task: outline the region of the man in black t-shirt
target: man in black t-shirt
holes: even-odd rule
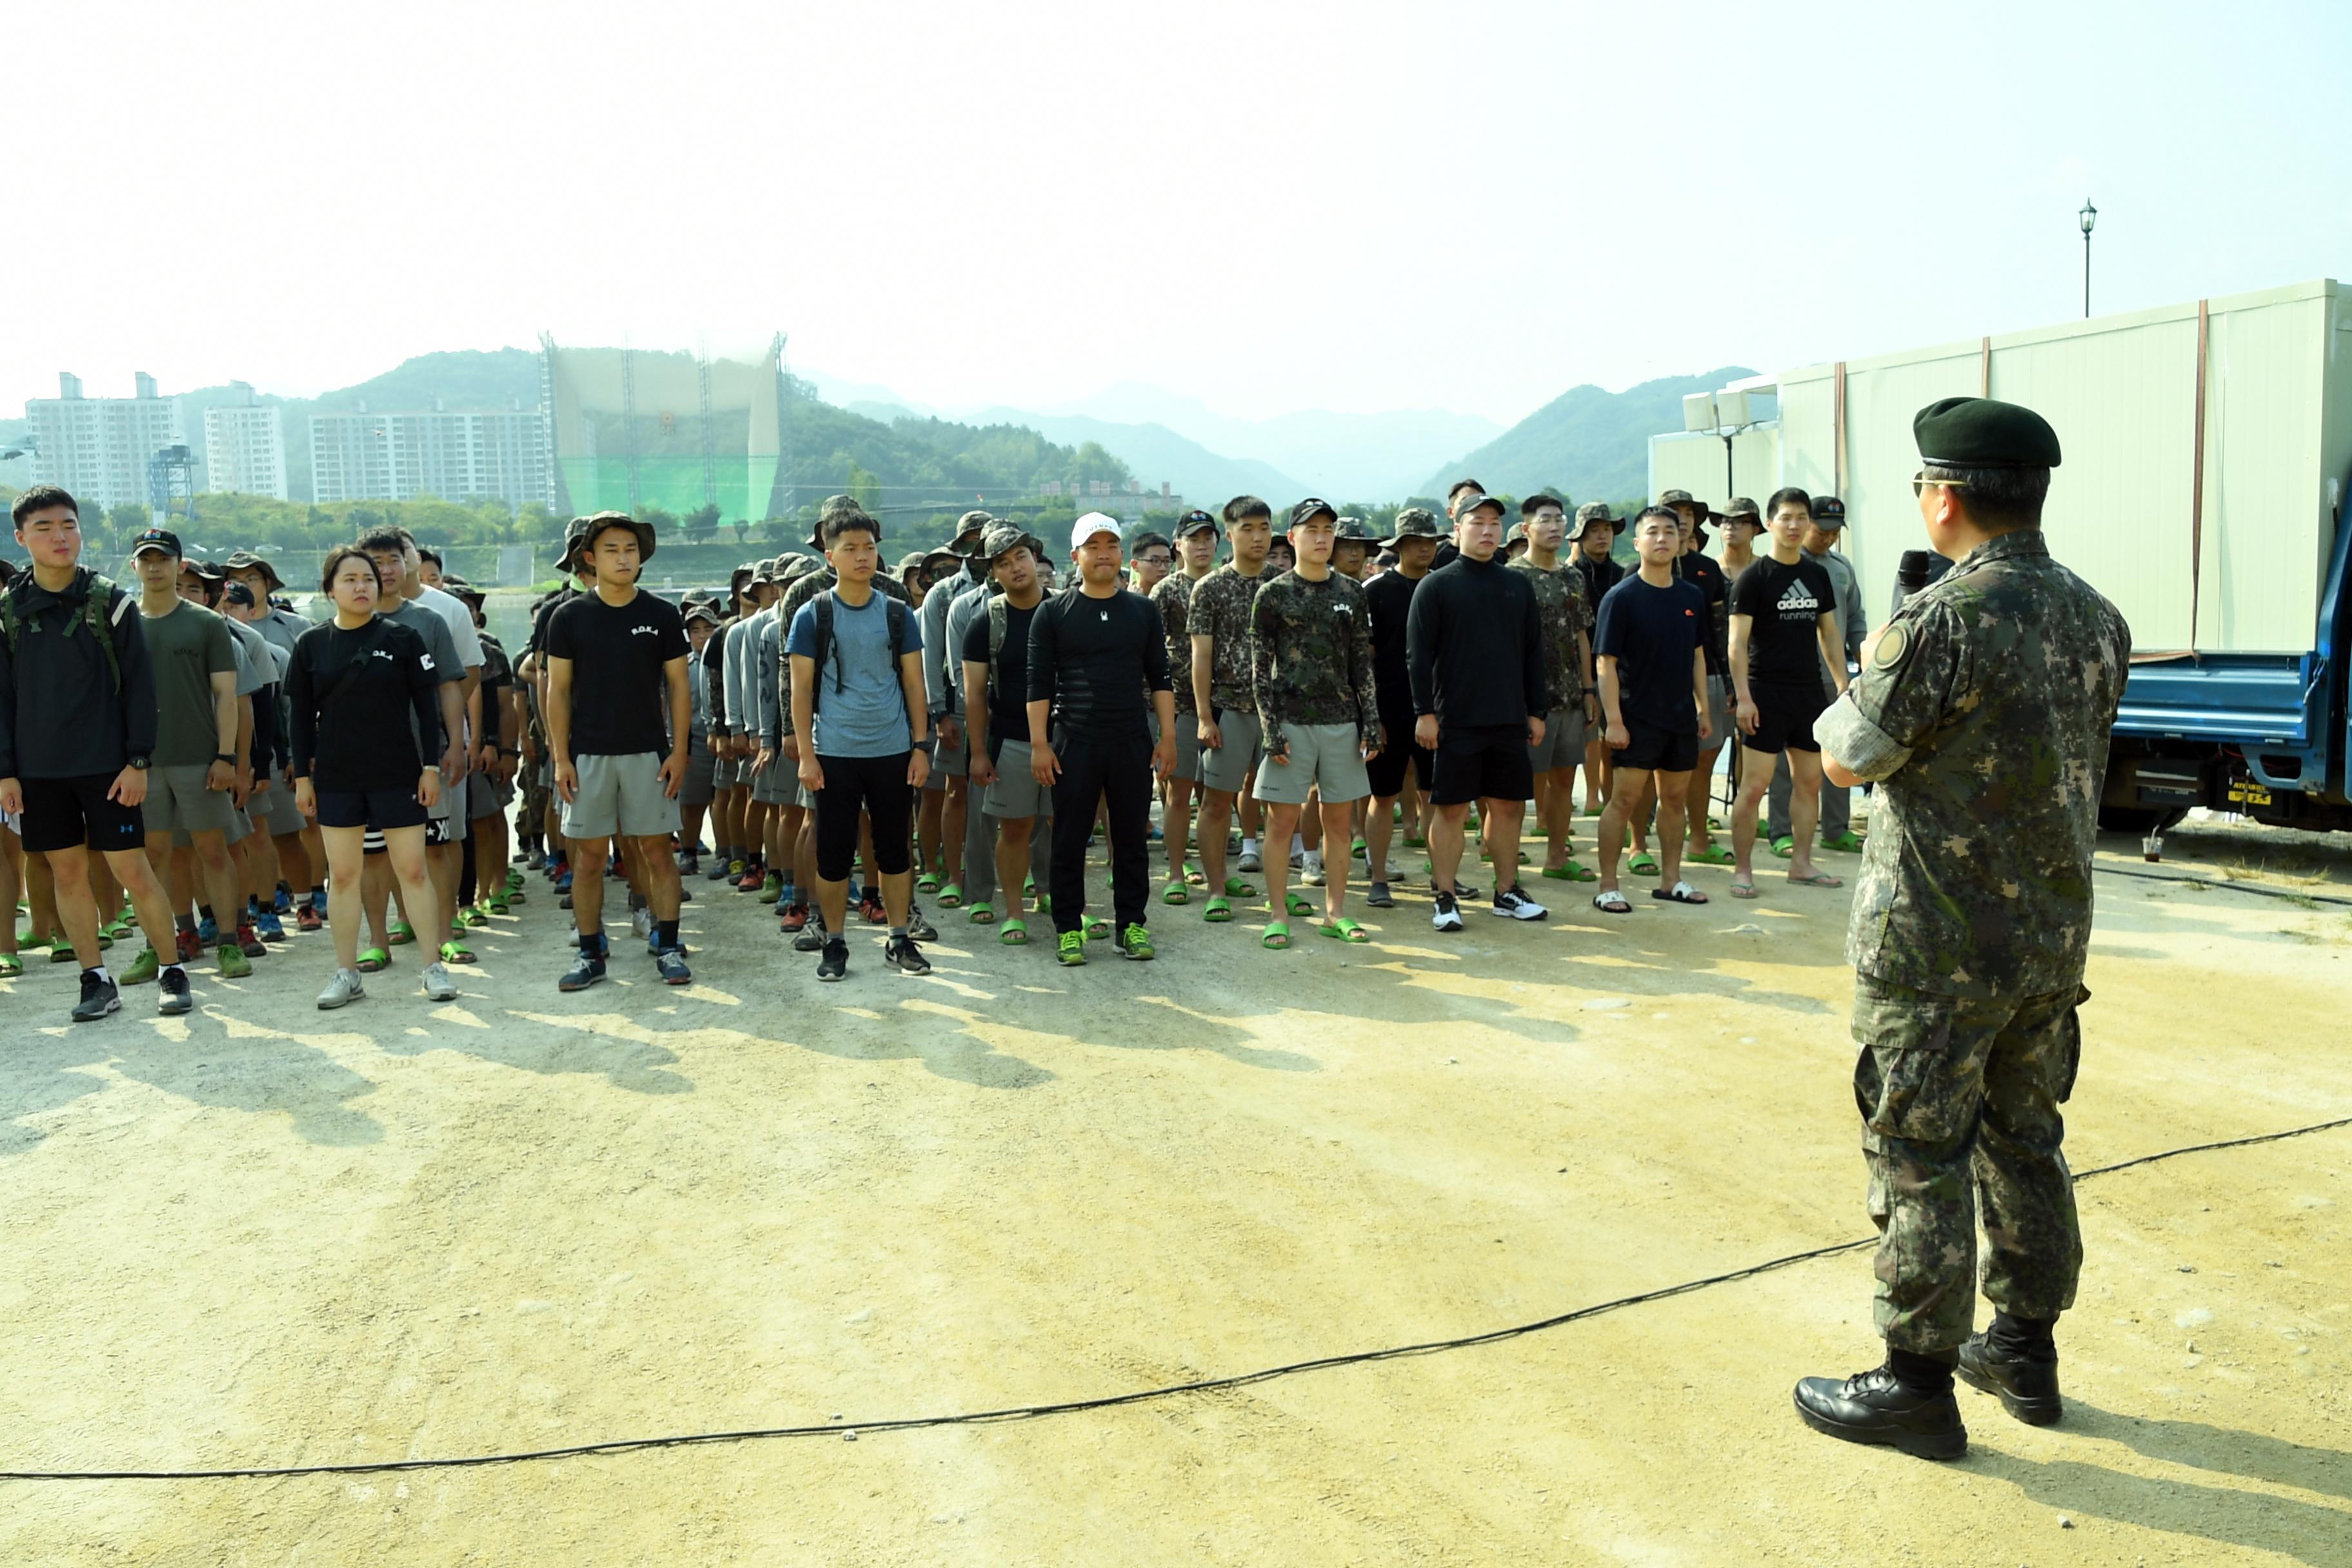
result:
[[[1626,829],[1654,788],[1664,882],[1652,897],[1685,904],[1708,901],[1680,876],[1686,795],[1701,744],[1711,730],[1705,654],[1706,605],[1699,588],[1674,574],[1682,548],[1679,519],[1665,506],[1652,506],[1637,516],[1634,531],[1641,566],[1603,597],[1594,643],[1607,739],[1613,754],[1612,792],[1600,826],[1601,882],[1593,904],[1605,913],[1626,914],[1632,908],[1618,888],[1618,871]]]
[[[1601,598],[1624,576],[1624,570],[1612,556],[1619,525],[1608,502],[1587,502],[1579,507],[1567,538],[1567,568],[1582,586],[1592,620],[1596,623]],[[1584,762],[1587,816],[1598,816],[1609,793],[1609,752],[1601,727],[1596,722],[1586,739]]]
[[[688,642],[678,609],[635,586],[642,562],[655,552],[653,529],[622,512],[603,512],[590,519],[582,546],[595,573],[595,591],[567,602],[550,616],[546,631],[549,695],[547,717],[556,789],[565,805],[563,834],[576,856],[573,894],[580,952],[559,988],[577,992],[604,978],[606,954],[602,912],[606,855],[616,833],[636,840],[636,860],[656,928],[656,959],[663,981],[679,986],[692,980],[677,936],[681,884],[667,840],[681,826],[677,797],[685,778],[691,710],[687,680]]]
[[[1031,625],[1026,678],[1032,773],[1037,784],[1053,787],[1055,821],[1051,889],[1058,962],[1082,965],[1087,936],[1110,934],[1101,921],[1086,921],[1085,849],[1098,803],[1107,805],[1117,949],[1126,959],[1149,960],[1156,955],[1145,924],[1149,895],[1149,816],[1154,783],[1172,772],[1175,753],[1173,699],[1169,679],[1163,623],[1150,601],[1118,585],[1124,543],[1118,521],[1095,511],[1076,520],[1071,542],[1078,585],[1040,606]],[[1160,740],[1151,741],[1144,699],[1147,689],[1160,721]]]
[[[1732,856],[1713,843],[1707,823],[1716,763],[1730,734],[1730,687],[1727,652],[1729,580],[1719,563],[1704,552],[1706,508],[1685,490],[1667,490],[1661,502],[1673,508],[1679,521],[1682,552],[1675,566],[1678,576],[1698,587],[1707,602],[1706,647],[1710,731],[1694,768],[1694,787],[1686,795],[1687,836],[1684,860],[1691,864],[1728,865]],[[1640,847],[1641,833],[1636,825],[1636,847]]]
[[[970,788],[985,794],[968,809],[997,823],[992,855],[1006,909],[997,939],[1006,946],[1027,943],[1024,892],[1038,818],[1053,816],[1053,793],[1034,777],[1027,713],[1027,663],[1031,628],[1045,595],[1038,569],[1043,543],[1011,522],[991,521],[977,549],[1003,592],[988,600],[968,627],[959,652],[966,719]],[[1051,891],[1050,870],[1038,879]]]
[[[1736,899],[1755,898],[1752,859],[1759,810],[1785,752],[1793,788],[1790,806],[1794,837],[1789,880],[1801,885],[1837,887],[1842,879],[1815,870],[1811,858],[1822,778],[1820,751],[1811,728],[1827,703],[1821,677],[1825,668],[1841,694],[1847,682],[1836,615],[1837,598],[1829,572],[1803,552],[1802,540],[1812,517],[1811,498],[1791,487],[1774,493],[1768,506],[1772,551],[1743,572],[1732,593],[1728,652],[1743,741],[1740,784],[1731,820],[1736,865],[1730,891]]]
[[[1389,860],[1396,808],[1409,787],[1424,796],[1432,784],[1433,752],[1417,744],[1408,664],[1408,623],[1412,599],[1431,571],[1444,535],[1438,519],[1425,508],[1409,507],[1397,513],[1391,536],[1383,542],[1398,553],[1397,566],[1367,583],[1365,592],[1373,654],[1374,685],[1381,731],[1380,751],[1365,764],[1372,799],[1365,830],[1370,908],[1393,907]],[[1416,797],[1404,802],[1408,843],[1418,837],[1422,801]]]

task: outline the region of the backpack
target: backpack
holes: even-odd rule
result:
[[[91,574],[80,615],[67,621],[63,635],[70,637],[77,626],[88,626],[103,652],[118,695],[122,687],[119,653],[113,642],[112,628],[121,624],[134,605],[131,596],[125,592],[110,612],[101,606],[117,593],[117,585],[102,575]],[[0,593],[0,636],[4,636],[13,661],[26,626],[16,592]]]
[[[833,656],[833,688],[837,691],[843,689],[844,669],[835,650],[833,634],[834,592],[829,588],[814,598],[814,638],[812,662],[815,679],[811,694],[811,715],[820,710],[827,658]],[[896,676],[901,668],[900,661],[908,651],[906,632],[911,611],[904,602],[877,591],[875,595],[886,605],[892,672]],[[911,710],[908,714],[910,728],[914,722]]]
[[[1009,620],[1009,605],[1002,595],[992,597],[986,611],[989,620],[987,677],[985,696],[992,710],[994,706],[998,689],[998,671],[1002,649],[1008,635]]]

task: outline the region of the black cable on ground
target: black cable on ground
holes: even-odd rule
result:
[[[782,1438],[879,1433],[1004,1423],[1135,1405],[1184,1394],[1234,1389],[1296,1374],[1493,1344],[1633,1307],[1757,1277],[1806,1262],[1875,1246],[1873,1237],[1812,1248],[1724,1272],[1574,1310],[1534,1321],[1459,1337],[1309,1359],[1255,1371],[1105,1396],[976,1412],[876,1421],[687,1434],[583,1444],[545,1449],[447,1458],[245,1468],[157,1470],[0,1471],[0,1481],[261,1479],[457,1469],[704,1445]],[[2189,1154],[2258,1145],[2352,1126],[2352,1116],[2284,1131],[2177,1148],[2078,1173],[2076,1182]]]
[[[2216,891],[2246,893],[2277,899],[2352,908],[2352,899],[2273,887],[2244,881],[2234,881],[2188,875],[2175,875],[2095,864],[2094,869],[2096,873],[2144,880],[2188,885]]]

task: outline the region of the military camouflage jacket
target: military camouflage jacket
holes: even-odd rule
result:
[[[836,584],[837,574],[828,565],[818,571],[808,572],[791,584],[773,609],[781,627],[788,632],[797,610]],[[783,647],[784,637],[777,638],[779,731],[786,737],[793,733],[790,657]],[[871,581],[875,592],[912,605],[911,596],[903,584],[888,573],[877,571]]]
[[[1985,542],[1902,607],[1878,640],[1862,673],[1814,726],[1823,751],[1878,787],[1846,950],[1859,972],[1927,992],[1969,997],[2035,996],[2079,985],[2092,925],[2092,854],[2109,738],[2127,672],[2131,635],[2118,609],[2050,556],[2041,530],[2021,530]]]
[[[1170,677],[1175,702],[1175,712],[1180,715],[1196,713],[1196,702],[1191,678],[1192,652],[1188,623],[1193,580],[1180,570],[1172,572],[1153,588],[1149,597],[1160,616],[1164,630]]]
[[[1267,753],[1285,752],[1284,727],[1354,723],[1361,739],[1375,739],[1380,734],[1367,601],[1361,584],[1335,572],[1317,583],[1292,572],[1276,577],[1259,591],[1251,610],[1253,687]]]
[[[1549,710],[1581,707],[1586,692],[1584,657],[1579,643],[1580,635],[1591,635],[1592,613],[1585,598],[1582,577],[1564,568],[1544,569],[1523,558],[1507,568],[1528,577],[1535,594],[1541,628]]]
[[[1188,614],[1189,636],[1214,637],[1211,695],[1219,710],[1255,713],[1250,622],[1252,605],[1270,574],[1263,570],[1254,578],[1239,575],[1229,561],[1210,573],[1192,587]],[[1191,668],[1188,647],[1185,668]]]

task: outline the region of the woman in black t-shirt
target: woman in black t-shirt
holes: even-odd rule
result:
[[[441,750],[436,672],[422,640],[410,629],[375,615],[382,588],[373,559],[356,548],[331,552],[323,565],[320,590],[334,601],[334,617],[298,638],[287,679],[297,805],[320,826],[329,864],[329,910],[339,969],[318,1005],[337,1008],[363,995],[359,971],[360,887],[367,831],[381,832],[406,909],[436,908],[425,865],[425,821],[442,786],[435,759]],[[428,963],[422,976],[428,997],[453,999],[457,989],[442,963]]]

